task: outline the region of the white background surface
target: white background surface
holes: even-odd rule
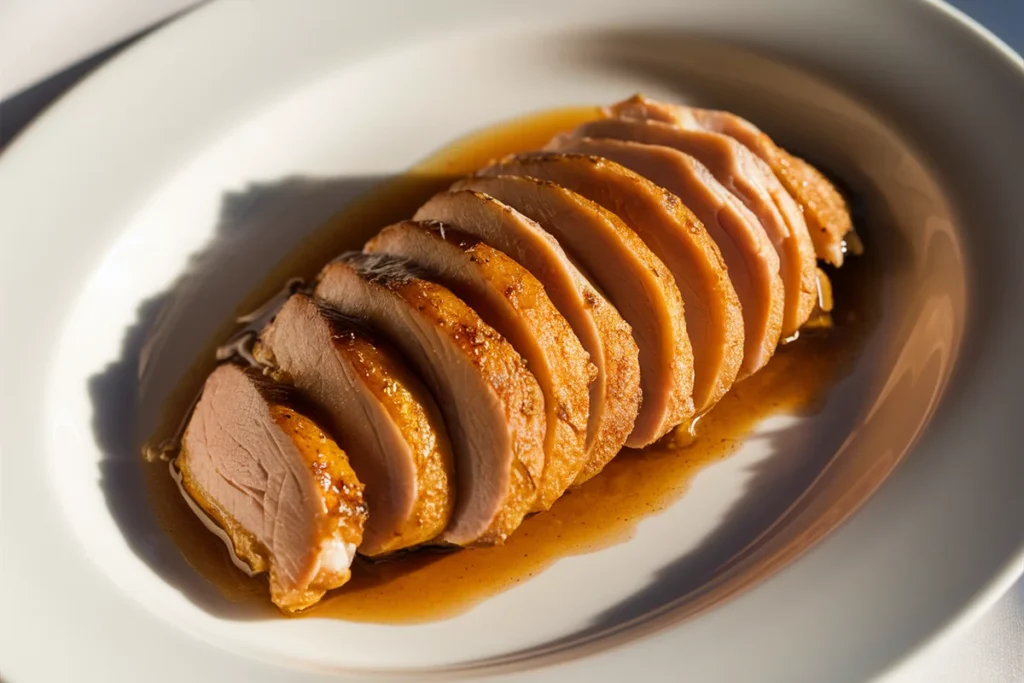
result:
[[[132,35],[165,18],[194,4],[196,0],[1,0],[0,5],[0,101],[102,49]]]
[[[19,93],[90,55],[120,41],[193,4],[193,0],[91,0],[79,2],[60,0],[1,0],[0,5],[0,100]],[[922,653],[886,679],[895,683],[937,682],[942,683],[1018,683],[1024,680],[1024,581],[1020,581],[978,622]],[[1024,50],[1024,0],[959,0],[956,5],[982,22],[1020,52]]]

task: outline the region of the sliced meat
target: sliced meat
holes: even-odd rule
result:
[[[788,335],[796,331],[813,308],[815,256],[800,209],[765,164],[732,138],[721,134],[689,130],[658,122],[621,119],[604,119],[582,125],[569,136],[576,139],[586,137],[621,140],[670,147],[694,158],[708,169],[717,181],[755,216],[760,227],[775,247],[780,260],[786,258],[786,268],[780,271],[793,285],[790,289],[789,320],[785,327]]]
[[[786,293],[779,273],[780,262],[774,247],[757,219],[711,175],[707,168],[690,156],[668,147],[616,140],[566,137],[552,142],[552,149],[599,156],[623,165],[679,197],[702,222],[721,251],[741,304],[744,321],[744,356],[740,371],[740,378],[749,375],[763,367],[772,356],[780,338]]]
[[[638,352],[629,326],[596,288],[592,286],[570,261],[555,239],[527,217],[485,194],[469,191],[442,192],[429,200],[415,213],[414,220],[435,220],[478,238],[520,263],[542,283],[551,300],[566,319],[597,369],[597,375],[590,388],[588,429],[586,442],[588,461],[574,483],[581,483],[601,470],[619,451],[632,430],[640,405],[640,378]]]
[[[793,230],[784,217],[795,214],[799,218],[799,210],[785,191],[780,186],[767,190],[777,205],[792,205],[786,211],[774,212],[768,207],[767,212],[774,217],[762,222],[726,190],[726,199],[750,222],[758,223],[770,239],[779,261],[779,270],[785,289],[785,299],[782,322],[782,336],[789,337],[798,331],[814,309],[816,298],[816,264],[814,248],[802,220],[798,220]],[[569,136],[557,138],[553,143],[553,148],[603,156],[623,164],[656,182],[655,178],[643,172],[646,167],[652,172],[665,164],[653,158],[642,157],[665,156],[663,152],[649,152],[645,155],[635,148],[636,142],[606,138],[574,138]],[[693,157],[686,155],[686,164],[692,164]],[[687,203],[689,198],[680,196]],[[711,185],[720,185],[716,180]]]
[[[838,267],[842,265],[849,243],[860,244],[855,235],[848,203],[833,184],[815,167],[803,159],[790,154],[785,150],[775,146],[767,136],[760,132],[764,144],[750,148],[763,159],[775,173],[784,186],[803,209],[808,231],[818,257]],[[728,127],[729,134],[743,141],[736,129]]]
[[[566,320],[551,302],[540,282],[510,257],[473,237],[435,223],[406,221],[385,228],[365,246],[367,252],[389,254],[414,261],[431,279],[445,286],[474,309],[484,321],[496,329],[524,359],[543,390],[546,416],[545,463],[534,510],[546,510],[566,490],[586,464],[585,443],[589,410],[589,386],[597,371]]]
[[[783,186],[802,208],[805,222],[818,257],[837,266],[842,266],[844,254],[844,240],[853,228],[848,206],[841,194],[819,171],[805,161],[790,154],[776,145],[768,136],[747,120],[728,112],[672,105],[648,99],[639,95],[609,108],[610,114],[620,117],[654,120],[689,129],[720,133],[735,139],[767,164]]]
[[[518,527],[526,513],[532,509],[543,469],[545,428],[543,394],[519,354],[466,304],[444,287],[418,277],[407,261],[384,255],[351,253],[337,259],[321,272],[315,294],[343,313],[364,319],[400,349],[425,381],[438,402],[450,435],[455,456],[456,506],[442,541],[458,545],[500,543]]]
[[[310,402],[320,407],[331,429],[350,456],[351,464],[365,486],[364,496],[370,513],[358,551],[366,555],[376,556],[429,541],[442,533],[450,518],[455,495],[450,444],[439,409],[422,383],[408,370],[393,348],[353,321],[303,293],[292,295],[262,334],[253,354],[282,373]]]
[[[636,233],[672,274],[684,300],[686,325],[694,357],[694,380],[693,401],[697,415],[705,412],[730,388],[737,375],[743,354],[743,325],[740,305],[719,250],[701,223],[675,196],[614,162],[594,157],[548,153],[511,156],[481,171],[484,176],[512,175],[532,177],[553,182],[585,197],[615,214]]]
[[[475,190],[491,196],[528,217],[553,236],[604,293],[631,327],[639,350],[642,398],[640,411],[626,445],[635,448],[648,445],[693,416],[693,356],[685,323],[683,301],[671,273],[634,232],[614,214],[580,195],[553,183],[522,176],[497,176],[464,179],[453,185],[453,189]]]
[[[310,419],[296,410],[293,396],[283,387],[269,383],[260,373],[229,364],[220,366],[209,376],[185,432],[177,464],[186,494],[229,536],[235,554],[255,572],[269,571],[272,601],[284,611],[300,610],[317,602],[327,590],[343,585],[349,578],[351,561],[361,540],[366,513],[361,484],[350,467],[345,452]]]

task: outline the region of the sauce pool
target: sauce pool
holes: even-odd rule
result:
[[[425,622],[451,617],[538,574],[562,557],[592,552],[630,539],[639,521],[665,509],[684,494],[696,473],[707,465],[730,455],[760,421],[775,413],[806,414],[817,409],[834,383],[848,372],[864,344],[871,322],[870,261],[852,258],[841,270],[830,272],[836,305],[833,328],[808,334],[780,348],[766,368],[735,386],[698,424],[695,437],[682,429],[641,451],[624,450],[599,475],[560,498],[549,511],[529,517],[503,546],[452,551],[420,549],[383,561],[356,560],[349,583],[328,595],[319,605],[298,615],[390,624]],[[241,306],[251,310],[267,299],[292,276],[312,277],[333,255],[359,247],[386,224],[410,217],[429,196],[502,155],[541,148],[553,135],[600,116],[596,107],[581,107],[534,114],[471,135],[448,147],[344,209],[283,260]],[[164,462],[143,462],[147,490],[158,519],[193,568],[219,589],[226,601],[252,604],[253,609],[272,614],[265,578],[250,578],[232,564],[225,546],[201,524],[183,500]],[[159,438],[173,433],[212,366],[212,351],[175,391]]]

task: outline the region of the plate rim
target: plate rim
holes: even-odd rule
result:
[[[140,60],[142,49],[151,50],[153,45],[171,47],[171,29],[188,23],[201,21],[207,13],[230,3],[224,0],[191,9],[168,25],[145,37],[105,64],[51,104],[11,141],[0,155],[0,180],[5,170],[11,177],[18,174],[7,169],[17,164],[26,147],[30,150],[36,139],[48,135],[54,120],[72,115],[82,93],[90,92],[99,76],[106,78],[122,65]],[[893,668],[913,658],[922,651],[948,639],[971,624],[992,605],[1024,572],[1024,542],[1013,558],[993,573],[987,585],[980,586],[975,599],[962,605],[956,616],[920,640],[917,646],[895,661]],[[1024,85],[1024,60],[1000,39],[959,10],[939,0],[918,0],[915,4],[944,14],[971,33],[975,39],[996,52],[1018,71],[1019,85]],[[0,294],[6,298],[9,289],[5,287]],[[0,484],[5,484],[6,479],[0,476]]]

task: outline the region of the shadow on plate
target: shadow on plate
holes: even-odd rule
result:
[[[254,591],[266,592],[265,586],[238,579],[227,600],[223,590],[203,577],[202,572],[226,579],[241,574],[227,563],[225,552],[196,571],[185,559],[177,544],[189,545],[198,535],[207,533],[183,504],[163,462],[145,462],[141,452],[153,434],[173,431],[174,413],[184,414],[214,362],[213,347],[231,333],[231,322],[257,292],[277,290],[284,281],[274,269],[286,255],[325,225],[339,209],[388,179],[380,177],[323,179],[298,177],[250,187],[224,196],[215,233],[209,244],[191,257],[188,268],[166,292],[142,302],[133,325],[125,332],[120,358],[90,379],[89,391],[93,405],[95,437],[105,456],[101,463],[101,485],[110,510],[133,551],[167,581],[203,609],[223,617],[244,619],[276,616],[268,602],[245,599]],[[331,235],[316,235],[312,239],[330,245]],[[319,263],[327,262],[334,253],[325,253]],[[337,251],[356,245],[350,242]]]

